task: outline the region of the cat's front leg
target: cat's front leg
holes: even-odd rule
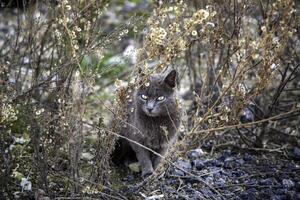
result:
[[[172,146],[175,142],[177,140],[176,131],[177,130],[171,130],[171,132],[175,133],[175,136],[171,137],[172,138],[168,141],[163,142],[160,144],[160,148],[157,151],[161,156],[158,156],[156,154],[153,160],[153,168],[156,169],[160,163],[162,158],[160,157],[162,156],[163,157],[167,154],[168,148]]]
[[[163,157],[166,153],[167,149],[167,147],[163,147],[161,148],[156,152],[159,153],[161,156],[159,156],[155,155],[153,162],[153,168],[156,169],[161,161],[161,157],[162,155]]]
[[[136,154],[136,156],[140,165],[141,165],[142,171],[142,177],[144,178],[152,174],[153,172],[153,168],[152,163],[150,157],[150,152],[144,148],[139,146],[135,144],[131,144],[132,147]]]

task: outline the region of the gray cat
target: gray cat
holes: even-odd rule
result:
[[[149,81],[138,88],[133,95],[133,100],[129,107],[129,113],[128,122],[133,126],[127,126],[121,130],[121,134],[149,148],[162,155],[166,153],[168,147],[176,138],[178,128],[180,124],[180,113],[178,104],[176,98],[175,85],[176,87],[177,71],[172,70],[166,74],[154,74],[149,77]],[[160,162],[161,158],[144,148],[134,143],[130,142],[131,147],[135,153],[142,170],[142,178],[150,175]]]

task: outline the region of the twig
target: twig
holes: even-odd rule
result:
[[[238,128],[243,127],[248,127],[253,125],[260,124],[265,122],[274,121],[278,120],[279,117],[282,117],[290,114],[296,112],[300,111],[300,108],[296,108],[287,112],[279,114],[269,118],[258,121],[252,122],[251,123],[239,124],[229,126],[214,128],[206,130],[194,131],[194,133],[198,133],[197,134],[209,132],[218,131],[228,129]]]

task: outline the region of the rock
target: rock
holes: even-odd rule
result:
[[[225,186],[226,181],[222,178],[221,178],[217,180],[216,183],[217,186],[221,186],[221,187]]]
[[[35,199],[38,200],[50,200],[50,197],[46,196],[46,193],[41,189],[37,189],[39,190],[35,192]]]
[[[173,179],[175,178],[167,178],[165,181],[166,185],[178,185],[180,181],[179,180],[178,178]]]
[[[213,177],[209,176],[205,178],[205,182],[209,185],[213,185],[214,184],[214,180]]]
[[[288,190],[283,188],[278,189],[272,191],[277,195],[284,195],[288,193]]]
[[[231,150],[223,150],[222,153],[218,158],[218,160],[223,161],[227,158],[231,156],[232,153]]]
[[[213,146],[215,143],[214,141],[210,140],[209,141],[203,144],[202,147],[204,149],[208,151],[210,151]]]
[[[175,170],[174,168],[173,175],[178,176],[184,176],[185,175],[185,171],[184,173],[183,171],[176,168]]]
[[[294,147],[294,149],[293,154],[296,159],[300,159],[300,148],[296,147]]]
[[[128,166],[130,170],[137,173],[141,171],[140,168],[140,164],[137,162],[133,162],[135,163],[130,163]]]
[[[189,172],[192,170],[191,162],[186,160],[180,160],[182,159],[179,160],[175,163],[178,167],[183,169]]]
[[[243,157],[243,160],[247,162],[252,160],[253,159],[252,156],[246,153]]]
[[[194,198],[192,198],[196,200],[201,199],[206,199],[206,197],[200,192],[196,190],[194,192],[194,196],[193,194]],[[189,197],[188,199],[190,199]]]
[[[273,197],[272,195],[270,199],[273,200],[281,200],[285,199],[285,197],[281,195],[273,195]]]
[[[81,155],[81,159],[88,160],[88,161],[93,159],[94,157],[94,155],[88,152],[83,152]]]
[[[300,181],[299,181],[295,184],[295,188],[298,192],[299,190],[299,195],[300,193]]]
[[[248,185],[257,185],[258,183],[259,182],[255,179],[247,179],[249,180],[245,180],[245,183]]]
[[[246,191],[249,193],[257,194],[258,192],[258,190],[254,188],[251,188]]]
[[[251,103],[248,105],[241,111],[240,116],[240,121],[243,123],[247,123],[251,122],[256,121],[262,118],[264,114],[263,114],[261,110],[256,104],[252,103]]]
[[[295,186],[295,184],[292,180],[288,179],[284,179],[283,178],[282,183],[285,188],[291,188]]]
[[[242,192],[240,196],[239,197],[243,200],[256,200],[257,198],[255,194],[256,193],[248,190],[243,192]]]
[[[203,188],[199,190],[206,198],[205,199],[207,199],[207,198],[210,199],[210,197],[214,197],[214,193],[209,189],[207,188]],[[216,198],[211,198],[214,199]]]
[[[238,171],[233,171],[232,174],[233,177],[240,177],[244,175],[245,173],[243,171],[237,170]]]
[[[233,157],[227,157],[227,159],[226,157],[224,161],[227,162],[231,162],[235,160],[235,158]]]
[[[242,123],[246,123],[253,122],[255,117],[254,116],[253,112],[248,108],[247,108],[245,109],[244,109],[240,117],[240,120]]]
[[[227,162],[224,164],[224,168],[229,170],[230,169],[234,169],[235,167],[233,162]]]
[[[122,182],[123,181],[129,182],[134,180],[136,178],[132,175],[127,175],[126,177],[122,178]]]
[[[185,183],[192,184],[198,183],[201,181],[197,178],[195,177],[192,177],[185,179]]]
[[[190,160],[194,160],[199,158],[203,156],[204,154],[203,150],[199,148],[200,149],[195,149],[187,152],[187,156]]]
[[[296,199],[300,199],[300,193],[299,191],[296,195]]]
[[[175,164],[177,167],[176,166],[173,172],[174,175],[180,176],[184,176],[185,174],[185,172],[184,171],[185,171],[189,172],[192,170],[192,166],[190,161],[185,160],[181,159],[180,159],[176,161]],[[185,170],[183,171],[181,169]]]
[[[222,162],[221,162],[218,160],[212,160],[210,161],[209,162],[209,163],[211,166],[220,167],[222,166]]]
[[[267,185],[270,186],[274,185],[274,180],[275,182],[274,178],[269,178],[261,180],[258,182],[263,185]]]
[[[237,164],[239,164],[240,166],[244,165],[245,161],[242,159],[238,159],[236,160]]]
[[[213,177],[216,179],[218,179],[224,176],[221,175],[221,172],[219,170],[221,169],[217,168],[211,168],[210,171],[213,172]]]
[[[205,166],[205,161],[197,159],[198,160],[195,160],[192,162],[195,167],[197,170],[201,170],[205,168],[206,164]]]

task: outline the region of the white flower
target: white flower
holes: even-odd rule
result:
[[[20,186],[22,187],[22,191],[26,190],[27,191],[31,191],[32,189],[32,185],[31,181],[28,180],[28,178],[22,178],[21,181]]]
[[[277,68],[277,66],[274,62],[271,66],[272,71],[273,70]]]
[[[59,102],[60,104],[65,102],[63,99],[59,98],[58,100],[58,104]]]
[[[229,120],[228,115],[222,115],[221,117],[221,121],[222,120],[227,122]]]
[[[215,26],[215,24],[211,22],[207,22],[207,26],[210,26],[214,28]]]
[[[244,85],[242,84],[240,84],[238,85],[240,92],[243,92],[241,93],[245,95],[246,93],[246,89]]]
[[[67,10],[71,10],[71,6],[69,5],[67,5],[65,6]]]
[[[20,138],[14,138],[15,142],[21,144],[23,144],[27,141],[22,137]]]
[[[115,86],[116,88],[123,87],[127,87],[128,86],[128,82],[127,82],[117,79],[115,82]]]
[[[76,27],[76,31],[79,32],[83,31],[82,30],[80,27]]]
[[[209,14],[209,12],[203,9],[198,10],[196,13],[194,13],[193,17],[196,21],[198,23],[202,23],[202,21],[208,18]]]
[[[55,30],[54,32],[57,37],[61,37],[62,34],[61,33],[59,30]]]
[[[12,149],[13,149],[15,145],[11,144],[9,147],[9,150],[12,151]],[[8,153],[8,151],[6,152],[5,150],[5,153]]]
[[[74,49],[78,50],[79,48],[79,47],[76,43],[74,46]]]
[[[44,109],[42,108],[36,111],[36,115],[39,115],[44,112]]]
[[[274,37],[272,40],[273,43],[275,44],[279,44],[279,38],[278,37]]]

